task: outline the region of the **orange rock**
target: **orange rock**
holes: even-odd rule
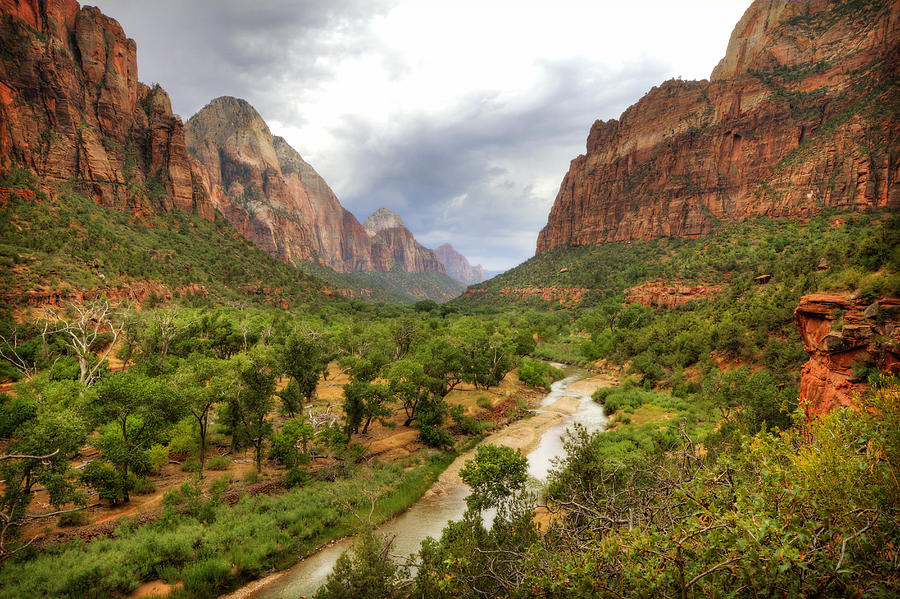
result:
[[[677,281],[657,281],[646,283],[630,288],[625,291],[626,300],[630,302],[644,305],[671,309],[691,301],[708,301],[721,292],[721,286],[703,283],[693,285]]]
[[[168,211],[176,207],[212,217],[210,207],[197,205],[192,188],[191,174],[181,120],[172,112],[168,97],[159,87],[149,88],[137,80],[136,43],[126,37],[120,25],[91,6],[82,7],[73,0],[1,0],[0,17],[5,21],[0,47],[0,166],[14,165],[30,169],[48,181],[78,181],[82,191],[104,205],[121,209],[145,205]]]
[[[874,94],[863,103],[889,106],[898,92],[893,73],[900,69],[900,54],[895,47],[900,35],[900,2],[875,0],[862,11],[848,11],[842,2],[755,1],[733,31],[726,54],[708,81],[670,80],[654,88],[616,120],[595,122],[587,139],[586,153],[574,159],[562,182],[547,224],[538,237],[537,253],[557,247],[670,236],[695,237],[709,233],[719,222],[764,216],[806,218],[825,207],[850,209],[900,205],[900,164],[889,155],[897,140],[897,112],[887,109],[875,118],[854,107],[863,94]]]
[[[839,407],[854,407],[854,395],[866,389],[867,383],[854,377],[854,367],[861,362],[870,362],[881,371],[893,374],[900,374],[900,297],[883,297],[875,302],[852,300],[841,294],[813,294],[802,297],[795,311],[795,320],[806,350],[811,358],[801,369],[800,402],[811,419]]]

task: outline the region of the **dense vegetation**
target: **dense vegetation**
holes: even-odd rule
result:
[[[439,540],[426,541],[420,553],[418,574],[408,583],[402,572],[379,561],[376,569],[370,556],[379,553],[385,541],[369,536],[356,549],[356,560],[335,571],[319,598],[337,597],[363,576],[393,582],[391,596],[442,597],[814,596],[893,596],[899,583],[896,542],[900,533],[900,495],[895,474],[900,466],[900,388],[895,380],[883,379],[865,399],[860,412],[842,409],[803,429],[799,427],[746,437],[740,448],[715,457],[701,449],[684,421],[673,436],[654,435],[651,443],[631,443],[616,432],[588,435],[581,429],[572,433],[566,445],[566,457],[552,474],[543,501],[552,517],[543,531],[535,524],[533,515],[540,498],[524,484],[525,460],[509,451],[480,452],[464,471],[474,491],[464,519],[448,526]],[[489,529],[483,524],[481,510],[496,507],[497,515]]]
[[[323,279],[297,272],[248,245],[224,222],[209,223],[181,213],[141,215],[106,210],[63,186],[51,200],[24,171],[12,171],[0,186],[37,191],[36,201],[12,192],[0,207],[0,279],[9,298],[20,298],[23,290],[110,289],[135,281],[162,282],[171,292],[202,284],[208,295],[175,292],[171,299],[151,294],[142,304],[70,297],[31,310],[10,302],[0,316],[0,376],[12,389],[0,395],[0,525],[0,597],[126,595],[145,581],[183,582],[182,597],[211,597],[357,529],[352,511],[371,512],[371,525],[415,502],[464,445],[495,424],[491,394],[514,368],[514,379],[541,390],[563,375],[549,361],[617,370],[622,384],[594,394],[612,417],[608,433],[574,432],[546,487],[538,490],[524,477],[525,457],[504,448],[482,447],[461,474],[474,491],[465,518],[422,547],[414,573],[389,562],[385,542],[370,530],[338,564],[322,597],[408,594],[415,596],[847,595],[887,596],[896,584],[898,413],[897,383],[867,370],[874,389],[860,413],[837,412],[807,427],[796,402],[799,365],[806,359],[791,317],[802,293],[839,288],[870,299],[900,289],[900,217],[885,213],[821,215],[805,223],[766,219],[735,224],[703,240],[668,240],[555,250],[475,288],[486,290],[450,303],[382,304],[322,295]],[[87,505],[119,506],[153,490],[171,461],[179,463],[185,482],[165,493],[162,511],[143,525],[123,520],[112,536],[38,549],[27,542],[42,523],[83,526]],[[371,461],[361,440],[392,427],[410,427],[428,449],[401,461]],[[655,281],[710,285],[714,292],[671,308],[641,305],[629,288]],[[577,301],[552,302],[499,291],[527,287],[582,288]],[[345,378],[331,406],[316,396],[322,380],[338,371]],[[463,385],[485,394],[469,412],[447,399]],[[234,480],[232,470],[239,459],[247,463],[243,481]],[[486,508],[498,512],[490,529],[481,520]],[[398,282],[387,272],[376,282],[389,288]],[[536,505],[544,505],[540,529],[533,518]],[[767,285],[753,282],[761,274],[772,275]],[[367,288],[351,277],[346,288]]]

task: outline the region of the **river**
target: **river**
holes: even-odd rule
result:
[[[569,390],[570,385],[583,378],[581,374],[574,374],[554,383],[535,411],[539,414],[530,420],[521,421],[510,426],[525,425],[534,419],[536,427],[541,420],[554,423],[544,431],[536,445],[528,454],[529,474],[540,482],[545,480],[552,465],[552,460],[563,455],[563,438],[567,429],[577,422],[592,430],[602,430],[607,421],[602,407],[585,394]],[[461,519],[466,507],[465,501],[470,489],[459,481],[441,488],[439,492],[430,492],[403,513],[377,527],[378,531],[393,538],[392,553],[402,558],[418,551],[421,542],[428,536],[438,538],[448,521]],[[320,550],[284,572],[273,575],[263,582],[249,585],[231,596],[258,599],[296,598],[313,595],[325,581],[338,557],[353,544],[353,539],[348,538],[336,542]],[[469,453],[458,458],[447,470],[457,472],[465,460],[471,458]],[[578,404],[566,410],[562,404],[571,404],[574,399]],[[546,420],[549,414],[553,420]]]

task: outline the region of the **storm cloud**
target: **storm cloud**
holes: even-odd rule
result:
[[[653,86],[670,77],[705,78],[724,53],[731,30],[750,0],[637,1],[629,3],[587,2],[495,2],[247,1],[105,0],[97,4],[123,25],[127,35],[137,41],[140,80],[160,83],[171,95],[174,108],[185,120],[216,96],[230,95],[246,99],[259,111],[274,133],[285,137],[326,179],[346,207],[362,220],[382,205],[400,214],[422,244],[432,247],[449,242],[472,261],[493,270],[514,266],[530,256],[570,160],[581,152],[593,120],[615,118]]]

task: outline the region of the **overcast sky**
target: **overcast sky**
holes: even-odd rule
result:
[[[507,269],[530,257],[570,160],[582,152],[593,120],[616,118],[653,86],[668,78],[705,79],[725,51],[730,32],[750,2],[746,0],[677,0],[490,2],[401,0],[397,2],[354,1],[180,0],[94,0],[105,13],[117,19],[137,43],[139,76],[144,83],[161,83],[184,121],[218,95],[244,97],[258,110],[274,134],[281,135],[326,179],[344,205],[362,221],[382,205],[400,214],[420,242],[431,248],[448,241],[473,262],[491,269]]]

